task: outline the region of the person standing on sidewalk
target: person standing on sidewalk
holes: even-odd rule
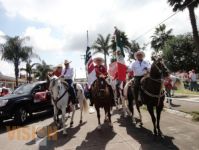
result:
[[[190,90],[192,91],[194,91],[192,90],[197,91],[197,83],[196,74],[194,69],[193,68],[189,75],[190,81]]]
[[[171,97],[171,91],[173,87],[172,86],[172,81],[170,77],[169,76],[165,79],[164,84],[167,98],[167,101],[165,102],[169,103],[171,109],[172,100]]]

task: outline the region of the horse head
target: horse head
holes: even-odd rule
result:
[[[163,55],[162,57],[162,52],[158,52],[160,53],[153,53],[152,56],[153,63],[151,67],[150,76],[154,78],[158,78],[158,79],[160,78],[169,76],[169,71],[165,64],[164,65]]]
[[[58,77],[54,76],[50,78],[49,77],[50,84],[49,85],[49,89],[54,100],[56,100],[59,94],[60,88],[61,90],[61,83]]]

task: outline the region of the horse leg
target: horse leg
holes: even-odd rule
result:
[[[107,110],[109,122],[109,126],[112,127],[113,127],[113,125],[111,119],[110,107],[107,107]]]
[[[79,100],[80,107],[80,122],[78,123],[82,124],[82,113],[84,108],[82,107],[84,107],[83,104],[83,100],[82,102],[83,99],[80,100],[81,99],[77,99]]]
[[[161,106],[162,107],[158,106],[156,108],[157,119],[157,123],[158,135],[162,135],[162,133],[160,127],[160,118],[163,107]]]
[[[98,123],[98,127],[96,128],[100,130],[101,128],[100,115],[100,108],[95,106],[97,113]]]
[[[80,124],[82,124],[82,111],[81,109],[80,116]]]
[[[73,123],[75,111],[75,105],[70,106],[72,107],[72,115],[70,125],[70,127],[72,127],[74,122]]]
[[[143,125],[142,118],[142,117],[139,104],[138,100],[135,100],[136,104],[136,107],[139,114],[140,122],[141,127]]]
[[[128,107],[131,113],[132,122],[134,123],[135,122],[134,113],[133,100],[133,98],[128,97]]]
[[[147,109],[151,117],[153,123],[154,129],[154,135],[157,135],[156,123],[156,119],[154,113],[153,106],[148,104],[147,107]]]
[[[109,118],[108,117],[107,109],[108,108],[104,107],[105,116],[104,123],[107,122]]]
[[[62,120],[63,134],[66,135],[67,134],[66,129],[65,120],[66,108],[64,107],[62,107]]]
[[[58,125],[58,118],[59,120],[58,115],[58,111],[56,107],[56,106],[53,107],[54,113],[53,118],[56,125]]]

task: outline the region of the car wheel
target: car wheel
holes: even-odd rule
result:
[[[20,125],[24,124],[26,122],[28,114],[26,110],[22,107],[18,109],[17,110],[15,113],[15,122]]]

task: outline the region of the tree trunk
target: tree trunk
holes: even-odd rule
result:
[[[19,71],[19,67],[18,69],[19,65],[19,62],[16,60],[14,63],[15,73],[16,87],[18,87],[18,81]]]
[[[199,37],[197,27],[196,19],[194,9],[194,7],[190,6],[188,7],[190,19],[192,28],[194,41],[196,46],[196,50],[199,57]]]

